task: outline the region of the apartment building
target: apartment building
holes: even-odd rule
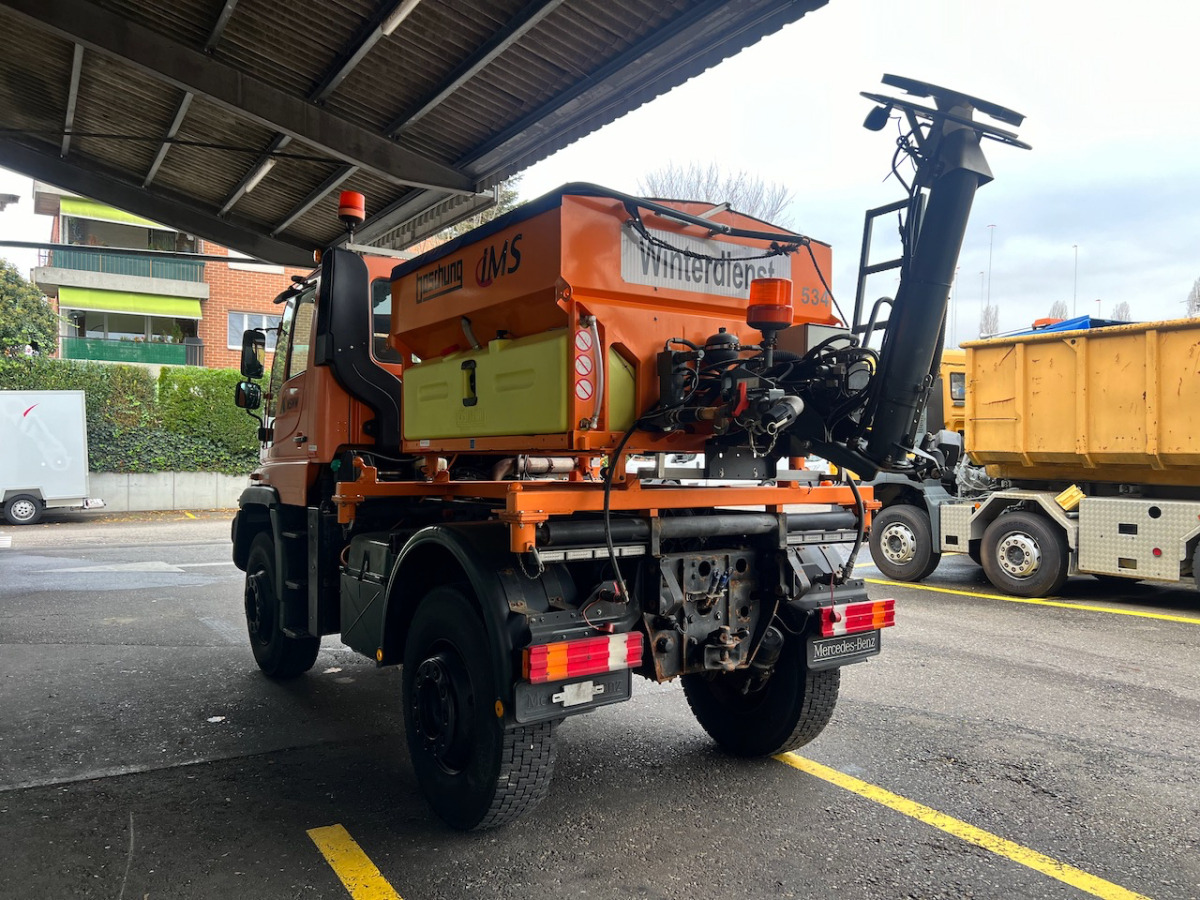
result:
[[[64,358],[164,365],[192,365],[218,368],[237,367],[243,330],[277,325],[280,309],[271,302],[290,282],[291,276],[308,274],[305,270],[260,265],[215,244],[40,182],[34,186],[35,212],[53,217],[51,241],[59,246],[42,252],[41,264],[32,271],[32,279],[55,305],[61,319],[59,355]],[[129,252],[150,250],[225,257],[221,260],[166,258]],[[274,350],[274,335],[268,332],[268,351]]]

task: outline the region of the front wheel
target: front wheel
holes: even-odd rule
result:
[[[408,747],[419,786],[434,811],[451,826],[462,831],[500,826],[534,808],[547,794],[555,758],[554,722],[504,728],[502,699],[484,624],[468,597],[457,587],[441,586],[428,593],[418,606],[406,642],[403,665],[403,701]]]
[[[15,526],[36,524],[41,518],[44,510],[41,501],[35,496],[28,494],[21,494],[13,497],[6,503],[4,511],[6,521]]]
[[[754,688],[751,673],[743,670],[730,673],[700,673],[684,675],[682,679],[684,694],[698,722],[723,749],[736,756],[749,757],[772,755],[797,749],[815,739],[829,722],[836,704],[840,682],[840,668],[810,671],[805,660],[804,639],[789,635],[774,669],[765,684]]]
[[[989,525],[984,534],[982,549],[982,564],[986,575],[994,586],[1016,596],[1034,598],[1057,592],[1068,580],[1069,550],[1064,532],[1045,517],[1026,511],[1018,511],[1001,515]]]
[[[910,504],[897,504],[883,510],[873,518],[869,539],[873,562],[886,576],[897,581],[910,582],[921,581],[933,573],[940,561],[940,552],[935,551],[929,517],[924,511]]]
[[[315,664],[321,640],[315,637],[293,638],[285,634],[279,621],[279,605],[276,589],[278,585],[273,541],[269,534],[261,533],[255,536],[250,546],[246,569],[244,604],[248,632],[254,657],[260,669],[268,676],[275,679],[293,678],[309,670]]]

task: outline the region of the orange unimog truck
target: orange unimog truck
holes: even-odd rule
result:
[[[1016,124],[1020,116],[970,97],[902,79],[888,83],[937,102],[931,110],[909,99],[880,97],[869,127],[882,127],[897,109],[912,125],[907,147],[919,166],[907,209],[912,222],[903,276],[879,353],[863,345],[877,328],[839,322],[829,290],[830,249],[815,241],[712,204],[651,201],[588,185],[570,185],[399,266],[336,249],[324,253],[319,270],[288,293],[262,421],[263,457],[233,524],[233,559],[246,573],[245,608],[254,657],[272,678],[295,676],[313,666],[321,637],[332,634],[382,666],[401,664],[407,740],[418,783],[438,815],[461,830],[504,824],[546,795],[557,725],[566,718],[630,698],[632,672],[660,682],[678,678],[697,720],[726,751],[749,757],[788,751],[816,738],[834,713],[842,667],[879,653],[881,630],[893,624],[893,601],[871,599],[852,571],[873,503],[853,482],[833,484],[806,470],[778,466],[814,452],[861,473],[907,465],[936,352],[950,282],[974,190],[991,178],[979,147],[982,136],[1014,143],[1012,134],[974,121],[975,108]],[[625,464],[630,455],[704,454],[701,484],[643,479]],[[238,404],[253,411],[262,403],[262,332],[247,332]],[[349,224],[361,216],[361,197],[349,195],[341,210]]]

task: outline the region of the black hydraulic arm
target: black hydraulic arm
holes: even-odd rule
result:
[[[1011,132],[973,120],[978,110],[1009,124],[1020,125],[1023,116],[991,103],[931,85],[893,76],[884,76],[884,83],[905,90],[909,95],[934,99],[933,110],[909,100],[872,94],[863,95],[883,105],[868,115],[867,128],[883,127],[893,107],[904,114],[912,128],[906,148],[917,164],[912,194],[927,190],[927,202],[913,246],[907,247],[899,285],[880,352],[880,360],[865,418],[868,427],[866,445],[860,450],[867,468],[903,468],[915,441],[918,422],[929,393],[932,372],[938,358],[951,284],[976,190],[993,178],[980,145],[984,137],[1026,148]]]

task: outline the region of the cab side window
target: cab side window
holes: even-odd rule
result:
[[[960,406],[965,404],[966,384],[965,372],[950,372],[950,393],[952,401],[955,406]]]
[[[399,363],[403,361],[403,355],[387,344],[391,326],[391,298],[390,281],[386,278],[379,278],[372,282],[371,288],[373,323],[372,353],[377,361],[392,363]]]
[[[284,380],[288,380],[306,371],[308,366],[315,315],[316,288],[314,287],[303,292],[295,301],[295,311],[287,357],[286,375]]]
[[[287,302],[281,320],[270,374],[266,412],[269,418],[273,418],[276,410],[276,399],[279,395],[281,387],[284,381],[288,355],[296,308],[296,299]]]

